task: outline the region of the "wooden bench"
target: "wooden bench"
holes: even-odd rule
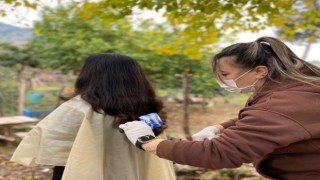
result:
[[[0,128],[3,128],[4,130],[4,134],[0,134],[0,139],[2,139],[6,141],[9,146],[12,146],[15,140],[16,140],[16,136],[14,131],[14,126],[19,125],[30,124],[34,124],[40,121],[39,120],[39,119],[27,117],[25,116],[13,116],[11,117],[0,117]]]
[[[27,132],[16,132],[15,135],[16,136],[21,139],[22,139],[29,133]]]

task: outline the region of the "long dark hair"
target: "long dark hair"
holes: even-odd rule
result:
[[[115,117],[113,124],[116,129],[119,125],[131,121],[136,120],[139,116],[154,112],[158,113],[164,123],[163,126],[154,130],[156,135],[160,134],[166,127],[166,117],[163,108],[163,103],[157,98],[154,90],[144,71],[135,60],[127,56],[110,53],[104,53],[102,54],[97,54],[87,57],[75,83],[75,91],[74,96],[80,95],[82,99],[89,103],[95,112],[107,114]]]

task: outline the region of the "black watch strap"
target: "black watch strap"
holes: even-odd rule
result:
[[[135,144],[136,146],[137,147],[143,150],[144,150],[142,147],[142,145],[153,140],[154,138],[155,140],[155,137],[151,135],[144,135],[146,136],[139,137],[136,142]]]

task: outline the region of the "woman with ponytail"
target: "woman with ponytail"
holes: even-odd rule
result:
[[[238,117],[221,124],[208,127],[193,135],[193,141],[186,141],[176,142],[159,139],[148,141],[140,146],[146,150],[155,153],[160,157],[184,164],[214,169],[239,167],[244,163],[253,163],[260,174],[270,179],[308,180],[320,179],[320,69],[298,57],[280,40],[270,37],[262,37],[253,42],[234,44],[225,48],[213,57],[212,62],[213,71],[221,87],[232,92],[253,92],[252,96],[248,100],[244,108],[240,110]],[[146,135],[153,136],[148,126],[140,122],[129,122],[119,126],[125,131],[130,141],[134,143]]]

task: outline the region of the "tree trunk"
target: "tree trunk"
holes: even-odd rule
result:
[[[307,45],[306,46],[303,54],[301,58],[301,59],[305,60],[307,57],[311,48],[313,41],[308,41]]]
[[[192,139],[191,136],[189,128],[189,116],[188,112],[189,100],[189,79],[191,76],[191,75],[185,72],[184,72],[182,76],[183,82],[183,96],[184,94],[183,101],[183,129],[186,139],[190,140]]]
[[[312,40],[308,39],[308,41],[303,54],[301,58],[301,59],[305,60],[306,59],[308,55],[312,45],[314,41],[315,40]],[[315,36],[316,31],[312,31],[309,36],[309,39],[310,37]]]
[[[22,65],[20,69],[18,70],[17,75],[17,80],[19,83],[19,94],[17,106],[17,111],[18,115],[23,115],[24,104],[25,98],[26,85],[26,81],[22,74],[25,68],[25,65]]]

